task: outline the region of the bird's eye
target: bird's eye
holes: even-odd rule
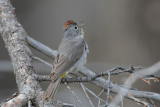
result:
[[[77,29],[77,26],[75,26],[75,29]]]

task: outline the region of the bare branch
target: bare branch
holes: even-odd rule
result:
[[[68,89],[73,95],[78,102],[81,106],[82,107],[84,107],[83,103],[81,101],[72,89],[69,85],[68,86],[66,82],[65,84]]]
[[[39,82],[44,81],[51,81],[50,76],[48,75],[40,75],[36,76],[36,78]]]
[[[29,100],[28,103],[28,107],[31,107],[31,100]]]
[[[94,106],[91,100],[86,91],[85,87],[81,82],[80,84],[88,100],[92,107],[94,107]]]
[[[32,38],[28,36],[27,39],[29,41],[26,41],[30,44],[28,45],[35,49],[48,56],[49,56],[49,57],[54,59],[57,54],[57,51],[53,50],[50,48],[37,41]],[[44,49],[42,51],[42,47],[46,49]]]
[[[144,101],[140,101],[142,100],[136,98],[132,96],[128,97],[128,98],[138,103],[139,104],[141,104],[145,107],[154,107],[148,103]]]
[[[110,81],[111,83],[110,79],[111,79],[110,75],[111,77],[110,72],[108,72],[108,84],[107,88],[108,86],[107,91],[107,97],[106,106],[109,106],[109,102],[110,90]]]
[[[108,72],[110,72],[110,75],[115,75],[119,74],[123,72],[128,72],[132,73],[133,72],[137,69],[140,69],[137,67],[133,68],[135,67],[131,67],[128,69],[126,69],[122,67],[116,67],[113,69],[109,70],[99,73],[92,77],[77,77],[67,78],[63,78],[61,81],[61,83],[66,83],[64,82],[68,83],[81,82],[91,82],[95,80],[97,78],[108,75]],[[46,75],[39,75],[37,78],[37,80],[41,82],[42,81],[50,81],[50,77]],[[52,65],[43,60],[37,57],[33,57],[38,60],[39,60],[39,61],[44,63],[49,66],[50,66]],[[119,70],[121,71],[113,72],[117,70]]]
[[[45,64],[50,67],[51,67],[53,66],[49,63],[38,57],[33,56],[34,59],[39,61],[40,62],[41,62]]]
[[[3,103],[2,105],[1,103],[1,107],[20,107],[26,103],[27,103],[27,96],[24,94],[19,94],[19,95],[11,99],[4,102]]]
[[[160,62],[158,62],[156,63],[150,67],[143,69],[137,72],[132,74],[125,82],[124,85],[128,87],[128,88],[132,87],[132,86],[134,82],[132,80],[133,76],[135,80],[135,81],[140,78],[142,78],[146,75],[150,75],[155,73],[159,71],[160,71]],[[140,97],[141,95],[141,98],[145,98],[149,97],[147,98],[152,99],[160,101],[160,99],[157,98],[160,98],[159,94],[150,92],[145,92],[144,94],[145,96],[142,95],[142,93],[138,93],[140,94],[136,96],[132,95],[133,93],[134,92],[130,93],[133,97]],[[120,88],[119,95],[116,96],[114,100],[112,100],[111,104],[113,104],[118,105],[120,101],[120,96],[124,97],[125,95],[126,97],[126,91],[129,91],[127,90],[121,90]],[[137,74],[141,74],[140,76]],[[140,90],[139,92],[141,92]]]
[[[138,97],[144,98],[148,98],[160,101],[160,94],[155,93],[153,92],[149,92],[134,90],[128,89],[124,87],[119,86],[115,84],[111,83],[110,86],[111,92],[118,93],[121,91],[119,90],[123,90],[125,93],[125,97],[129,97],[127,96],[131,94],[135,97],[140,98]],[[96,78],[94,82],[93,80],[92,83],[104,89],[108,89],[107,88],[108,81],[106,85],[106,80],[104,80],[104,79],[100,77],[101,78]],[[79,73],[88,77],[93,77],[97,74],[94,73],[90,70],[84,67],[82,67],[79,71]],[[44,53],[45,54],[53,59],[55,58],[55,53],[50,53],[51,52],[47,50],[51,48],[48,48],[46,45],[44,49],[43,45],[41,48],[40,46],[38,50],[41,52],[46,51],[48,52]],[[33,44],[36,45],[43,44],[41,43],[37,41],[36,40],[32,39],[32,42],[35,42],[36,41],[36,43],[38,42],[38,43],[39,44]],[[48,53],[52,54],[53,56],[51,57],[50,55],[46,54]],[[36,46],[33,47],[36,49]],[[31,45],[29,41],[28,41],[31,46],[32,44]],[[28,39],[30,39],[29,37]],[[160,65],[159,66],[160,68]],[[86,78],[85,79],[86,81]]]
[[[109,70],[99,73],[92,77],[80,77],[64,78],[62,79],[61,83],[65,83],[66,81],[66,83],[81,82],[90,82],[95,80],[96,78],[108,75],[108,72],[110,72],[110,75],[118,75],[118,74],[127,72],[129,73],[133,73],[137,70],[141,69],[141,67],[135,67],[131,66],[131,67],[127,69],[122,67],[117,66],[119,67],[112,68],[114,69]],[[149,75],[139,74],[139,76],[145,77],[145,79],[151,79],[155,81],[159,81],[160,79],[160,77],[152,74],[153,75]],[[37,80],[41,82],[42,81],[50,81],[50,77],[46,75],[39,75],[37,78]],[[33,58],[47,65],[47,66],[52,67],[52,65],[42,59],[38,57],[33,56]],[[149,78],[146,78],[147,76]]]
[[[31,92],[34,92],[33,86],[35,89],[40,88],[38,82],[34,81],[34,78],[30,75],[35,73],[33,68],[31,60],[32,60],[31,53],[31,52],[27,45],[26,40],[26,35],[27,35],[22,26],[18,23],[16,18],[14,14],[14,10],[12,6],[9,1],[10,0],[1,0],[0,3],[0,10],[1,8],[0,15],[0,32],[7,48],[12,61],[12,64],[14,69],[14,73],[16,77],[16,82],[18,86],[19,91],[26,97],[22,97],[24,98],[20,99],[25,101],[19,101],[15,104],[17,104],[17,107],[19,107],[19,105],[24,105],[21,103],[27,103],[26,99],[27,100],[34,97],[34,94]],[[9,104],[14,104],[15,98],[18,98],[16,97],[10,100],[11,101],[6,102],[6,104],[11,103]],[[20,96],[22,95],[21,93]]]
[[[39,83],[35,78],[37,74],[35,72],[34,68],[32,64],[32,54],[28,46],[26,36],[27,34],[21,25],[17,20],[14,10],[9,0],[0,0],[0,34],[1,34],[6,46],[5,46],[8,50],[8,52],[10,56],[14,70],[15,78],[16,76],[16,82],[18,87],[19,93],[19,95],[5,102],[4,102],[2,106],[9,107],[20,107],[27,104],[28,100],[33,99],[35,100],[36,104],[40,107],[52,107],[55,105],[60,104],[61,106],[65,104],[61,103],[57,103],[50,101],[43,101],[42,98],[44,92],[42,90]],[[54,53],[52,50],[52,57],[55,56],[56,53]]]
[[[98,96],[96,94],[86,87],[85,88],[86,90],[96,98],[100,101],[102,101],[104,103],[106,102]]]

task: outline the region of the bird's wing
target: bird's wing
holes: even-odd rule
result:
[[[82,40],[75,41],[71,41],[66,43],[66,41],[62,41],[62,43],[60,45],[58,52],[58,54],[54,62],[54,68],[52,72],[54,75],[51,76],[51,80],[54,81],[56,81],[58,77],[59,78],[61,76],[75,64],[83,54],[84,48],[85,48],[85,44],[84,40],[80,39]]]

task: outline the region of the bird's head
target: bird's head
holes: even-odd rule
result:
[[[82,37],[83,38],[84,37],[84,33],[82,28],[83,24],[81,23],[77,23],[72,20],[67,20],[64,25],[64,36],[69,37]]]

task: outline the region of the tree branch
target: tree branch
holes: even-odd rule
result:
[[[2,107],[21,107],[22,105],[26,105],[27,101],[31,99],[35,99],[36,104],[40,107],[52,107],[55,105],[59,104],[59,106],[63,106],[65,104],[61,103],[58,103],[50,101],[43,101],[42,98],[44,92],[42,90],[38,81],[33,77],[36,77],[37,73],[36,75],[34,68],[32,64],[32,54],[28,46],[26,36],[28,35],[27,34],[21,25],[17,20],[14,10],[9,0],[0,0],[0,34],[1,34],[6,46],[5,46],[8,50],[12,63],[14,69],[14,73],[16,78],[16,82],[18,87],[19,93],[19,95],[2,104],[1,103]],[[56,54],[52,51],[52,54]]]
[[[153,65],[149,67],[138,71],[138,72],[131,74],[125,82],[124,85],[125,86],[129,88],[131,88],[134,83],[133,78],[133,76],[135,81],[139,79],[140,78],[142,78],[146,75],[150,75],[160,71],[160,62],[158,62]],[[134,92],[131,92],[130,94],[134,97],[148,98],[147,97],[150,99],[152,99],[160,101],[159,97],[160,98],[159,94],[151,92],[144,92],[142,96],[142,93],[136,93],[136,94],[140,94],[135,96],[132,94],[135,94]],[[126,96],[126,94],[128,90],[124,90],[120,89],[119,92],[118,96],[117,94],[116,97],[115,96],[114,100],[112,100],[111,104],[113,104],[118,105],[120,102],[120,97],[122,97]],[[135,90],[135,92],[139,92],[137,91]],[[138,91],[141,92],[143,91]],[[129,93],[127,94],[129,95]]]
[[[118,93],[120,93],[120,90],[123,90],[125,93],[125,97],[127,97],[131,94],[135,97],[140,98],[138,97],[143,98],[148,98],[160,101],[160,94],[159,94],[152,92],[139,91],[137,90],[128,89],[124,87],[119,86],[111,82],[110,85],[111,92]],[[108,80],[106,85],[106,80],[104,80],[104,79],[100,77],[101,78],[96,78],[94,82],[93,80],[92,83],[104,89],[108,89],[107,88]],[[79,73],[88,77],[93,77],[97,75],[90,70],[84,67],[82,67],[79,71]],[[48,53],[44,53],[44,54],[48,56],[53,59],[54,59],[56,54],[54,53],[49,52],[48,50],[52,49],[46,46],[45,45],[45,49],[42,45],[38,50],[43,53],[44,52],[42,51],[46,51]],[[34,44],[35,46],[32,46],[36,49],[37,49],[36,47],[41,44],[43,44],[33,39],[31,40],[29,37],[28,39],[28,43],[31,45],[29,41],[35,42],[35,44]],[[46,54],[49,53],[53,55],[52,58],[51,55]],[[83,79],[86,80],[86,79],[87,78]],[[139,72],[138,70],[137,72]],[[81,79],[80,77],[79,79]],[[160,64],[159,65],[160,67]]]
[[[19,94],[19,95],[13,98],[11,98],[11,99],[6,101],[2,103],[1,104],[0,106],[3,107],[20,107],[25,104],[27,103],[27,96],[24,94]]]
[[[16,82],[18,86],[19,92],[26,96],[28,96],[24,98],[29,99],[34,97],[33,91],[34,91],[32,87],[36,88],[34,89],[40,88],[39,84],[35,81],[34,82],[34,78],[30,75],[35,73],[33,68],[31,60],[32,60],[31,53],[31,52],[27,45],[26,40],[26,35],[27,35],[22,26],[18,23],[16,18],[14,14],[14,10],[9,1],[7,0],[1,0],[0,3],[0,10],[1,8],[0,15],[0,32],[5,43],[12,61],[12,64],[14,69],[14,73],[16,77]],[[18,101],[17,103],[17,107],[19,107],[19,105],[24,105],[19,102],[24,102],[24,101]],[[25,103],[24,104],[27,102],[25,100]],[[8,101],[11,102],[11,101],[12,100]],[[23,100],[25,99],[20,99]]]
[[[95,76],[91,77],[77,77],[67,78],[63,78],[61,81],[61,83],[67,83],[82,82],[91,82],[100,77],[108,75],[108,72],[110,72],[110,75],[117,75],[121,73],[130,72],[128,73],[132,73],[136,70],[141,68],[137,67],[131,67],[128,69],[126,69],[122,67],[116,67],[110,70],[105,71],[100,73],[97,73]],[[44,81],[50,81],[50,76],[46,75],[39,75],[38,77],[37,75],[37,80],[41,82]],[[47,63],[48,66],[48,63],[47,62],[43,61],[43,63]],[[42,59],[38,58],[39,61],[40,59],[42,63]],[[117,72],[115,72],[113,71],[117,71]],[[118,71],[116,70],[120,70]]]
[[[145,107],[154,107],[154,106],[149,104],[149,103],[146,102],[136,98],[132,96],[131,96],[128,98],[138,103],[143,105]]]
[[[27,42],[30,44],[28,45],[35,49],[39,51],[45,55],[47,55],[49,57],[54,59],[55,57],[56,55],[57,57],[57,51],[56,50],[52,50],[52,49],[39,42],[28,36],[27,38]],[[42,47],[46,49],[44,50],[42,50]]]

